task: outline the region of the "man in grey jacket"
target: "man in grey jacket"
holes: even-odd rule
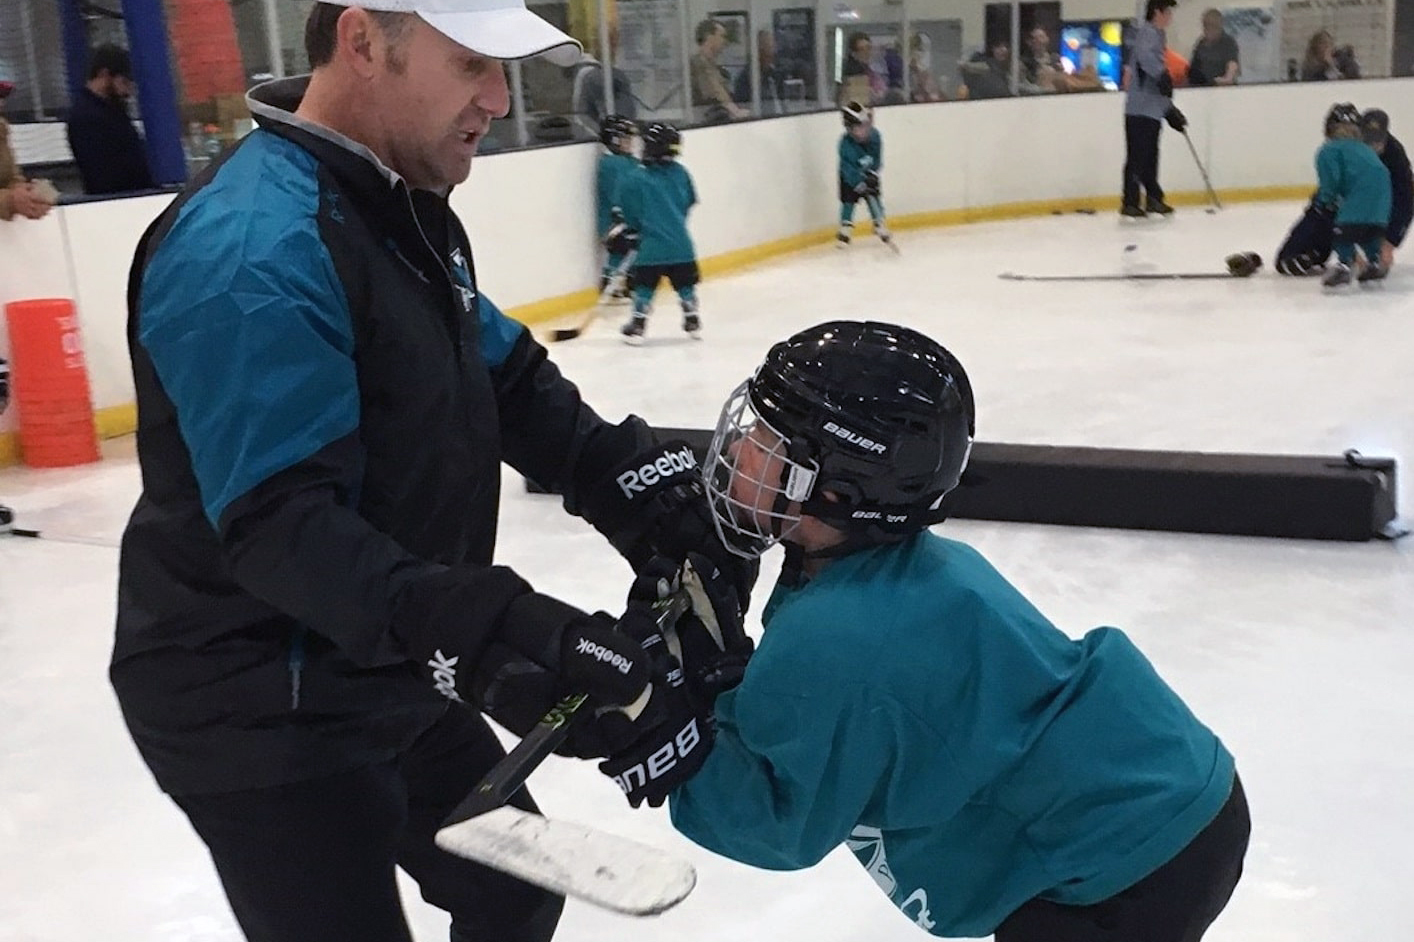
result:
[[[1135,30],[1130,53],[1130,77],[1127,87],[1124,112],[1125,117],[1126,157],[1123,175],[1122,215],[1128,217],[1145,217],[1149,212],[1167,216],[1174,211],[1164,200],[1164,194],[1157,178],[1159,136],[1163,119],[1181,133],[1186,126],[1186,119],[1172,104],[1173,81],[1166,68],[1164,53],[1166,43],[1165,30],[1171,22],[1176,0],[1147,0],[1145,22]],[[1145,191],[1145,203],[1140,205],[1140,187]]]

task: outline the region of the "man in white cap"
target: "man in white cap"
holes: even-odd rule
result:
[[[600,706],[647,702],[632,724],[621,712],[574,727],[566,751],[582,757],[650,754],[696,717],[693,706],[623,630],[642,610],[615,619],[540,594],[509,568],[492,566],[502,461],[564,498],[566,508],[596,526],[634,567],[699,551],[718,561],[745,599],[755,569],[720,545],[690,449],[656,441],[637,417],[613,425],[592,412],[527,331],[479,293],[466,234],[446,202],[449,189],[464,179],[489,123],[509,110],[503,60],[544,54],[562,63],[578,59],[576,44],[512,0],[371,0],[372,8],[316,3],[305,33],[313,75],[254,88],[249,102],[260,127],[201,173],[142,237],[129,286],[129,336],[139,413],[138,450],[145,487],[122,539],[116,640],[110,672],[130,733],[149,767],[207,845],[238,923],[252,942],[396,942],[410,939],[393,875],[401,865],[428,901],[451,914],[451,939],[544,942],[555,932],[561,898],[439,851],[432,841],[440,822],[503,753],[482,712],[522,735],[563,695],[582,691]],[[664,787],[698,768],[706,746],[679,758]],[[523,790],[512,803],[535,809]]]

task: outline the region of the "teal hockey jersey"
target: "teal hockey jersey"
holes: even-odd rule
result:
[[[777,586],[764,612],[765,633],[740,685],[717,698],[718,737],[702,770],[671,795],[672,822],[688,838],[717,853],[759,868],[807,868],[845,842],[904,915],[935,936],[985,936],[1034,896],[1069,905],[1094,904],[1132,885],[1175,856],[1215,817],[1232,790],[1235,762],[1216,736],[1200,723],[1121,630],[1101,627],[1074,641],[1052,625],[973,548],[924,531],[904,542],[843,557],[801,587]]]
[[[1367,224],[1384,228],[1390,216],[1392,193],[1389,172],[1375,151],[1361,140],[1333,139],[1325,142],[1318,150],[1315,161],[1318,179],[1317,203],[1337,206],[1335,218],[1337,224]]]
[[[638,266],[675,264],[696,261],[695,249],[687,227],[687,215],[697,198],[691,175],[680,163],[670,162],[657,164],[645,164],[625,175],[619,186],[618,201],[628,224],[640,233],[641,241],[636,262]]]
[[[882,138],[877,128],[871,128],[867,139],[863,144],[856,140],[847,132],[842,135],[838,148],[839,160],[839,178],[849,187],[853,188],[862,181],[865,171],[870,170],[877,172],[881,171],[883,166],[882,153]]]
[[[639,161],[631,155],[615,153],[604,153],[599,158],[596,175],[596,204],[597,234],[602,238],[611,226],[612,210],[616,203],[619,186],[624,177],[639,167]]]

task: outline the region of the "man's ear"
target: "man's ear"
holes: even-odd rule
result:
[[[371,78],[374,71],[375,60],[373,48],[373,36],[375,25],[367,11],[359,7],[348,7],[341,14],[336,24],[336,40],[335,57],[342,57],[357,74],[365,78]]]

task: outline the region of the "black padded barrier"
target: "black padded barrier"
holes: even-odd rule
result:
[[[1351,541],[1403,535],[1397,516],[1396,460],[1363,456],[1353,450],[1337,456],[1221,454],[1005,444],[976,442],[963,483],[949,498],[950,517],[970,519],[1199,533]],[[659,441],[682,439],[703,459],[713,433],[706,430],[666,428],[654,430]],[[527,481],[528,490],[542,490]]]

